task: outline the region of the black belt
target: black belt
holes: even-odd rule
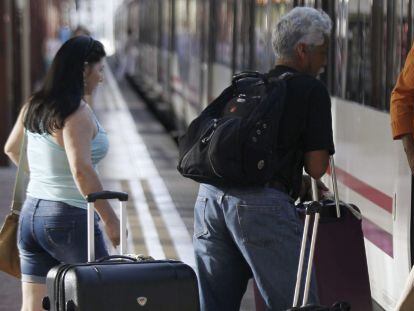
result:
[[[274,180],[274,181],[267,182],[265,186],[278,190],[287,194],[289,194],[289,191],[287,187],[282,183],[278,181]]]

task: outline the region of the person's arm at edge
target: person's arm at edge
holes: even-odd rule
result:
[[[414,173],[414,141],[413,137],[414,105],[414,48],[412,47],[407,57],[404,67],[399,76],[396,85],[391,94],[390,109],[392,136],[394,140],[401,140],[406,154],[408,163],[411,169],[412,173]]]
[[[412,48],[407,57],[406,61],[391,95],[390,110],[392,133],[393,139],[400,139],[405,135],[413,133],[414,107],[414,48]]]
[[[24,133],[24,115],[27,107],[26,103],[21,109],[17,119],[9,136],[4,146],[4,152],[17,167],[19,164],[19,159],[20,153],[21,143]]]

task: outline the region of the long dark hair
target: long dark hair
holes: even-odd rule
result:
[[[82,98],[84,94],[84,81],[83,74],[86,63],[91,64],[99,62],[106,55],[102,44],[88,36],[78,36],[66,41],[58,51],[48,71],[42,87],[38,92],[34,93],[28,103],[24,121],[25,128],[32,132],[41,134],[46,133],[51,134],[57,130],[62,129],[66,118],[78,109]]]

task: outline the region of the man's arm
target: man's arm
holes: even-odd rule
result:
[[[318,150],[314,151],[306,152],[304,156],[304,166],[305,170],[312,178],[317,179],[321,178],[325,173],[328,167],[329,163],[329,154],[327,150]]]
[[[331,106],[330,97],[324,85],[320,83],[318,83],[309,95],[309,110],[307,114],[306,124],[304,134],[304,169],[310,176],[317,180],[325,174],[329,164],[329,156],[335,152],[334,148],[332,128]]]

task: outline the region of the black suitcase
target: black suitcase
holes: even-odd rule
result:
[[[125,193],[105,191],[88,195],[88,263],[78,264],[62,264],[51,269],[48,274],[46,283],[48,296],[43,299],[43,306],[44,310],[61,311],[73,311],[77,310],[86,311],[144,310],[159,311],[196,311],[200,310],[199,301],[197,279],[195,272],[191,267],[179,261],[169,260],[149,260],[141,261],[131,256],[111,256],[95,261],[94,256],[93,225],[93,215],[94,211],[93,204],[97,199],[119,199],[121,203],[121,252],[124,253],[126,244],[126,230],[125,207],[124,203],[129,196]]]

